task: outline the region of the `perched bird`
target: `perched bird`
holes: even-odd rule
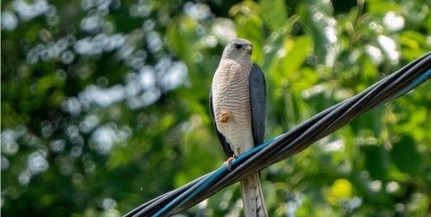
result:
[[[214,75],[210,95],[210,111],[216,130],[219,140],[225,152],[228,157],[238,156],[257,145],[263,143],[264,132],[265,128],[266,106],[266,91],[265,80],[262,72],[258,65],[252,63],[251,57],[253,45],[248,41],[244,39],[234,39],[228,43],[224,49],[219,65]],[[244,208],[244,213],[246,217],[259,216],[268,216],[263,196],[259,175],[260,174],[256,173],[241,180],[241,191]]]

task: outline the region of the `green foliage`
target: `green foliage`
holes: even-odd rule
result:
[[[428,0],[406,2],[393,0],[351,1],[294,0],[224,1],[209,0],[204,3],[159,0],[141,1],[25,1],[2,1],[1,157],[2,181],[2,215],[10,216],[120,216],[141,204],[219,167],[226,158],[216,138],[208,110],[208,96],[212,77],[224,45],[233,37],[247,38],[254,44],[253,59],[264,71],[267,80],[268,112],[266,139],[278,136],[315,114],[336,103],[355,95],[383,77],[430,50],[431,14]],[[266,203],[271,216],[430,216],[431,188],[431,83],[426,83],[403,97],[372,110],[306,150],[261,172]],[[239,187],[233,184],[184,214],[191,216],[242,216]]]

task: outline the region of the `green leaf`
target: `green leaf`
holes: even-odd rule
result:
[[[286,24],[288,24],[287,20],[286,7],[285,1],[281,0],[273,0],[269,1],[265,0],[258,1],[261,5],[261,11],[262,17],[265,23],[269,26],[271,30],[275,31],[279,29],[279,28],[283,28]]]
[[[413,175],[417,175],[421,173],[422,155],[418,151],[416,146],[416,142],[409,136],[403,136],[399,142],[394,143],[390,154],[393,161],[397,168],[402,172],[407,173]]]
[[[364,153],[365,159],[365,167],[366,169],[370,174],[373,179],[377,179],[384,180],[386,177],[388,169],[388,161],[385,150],[382,146],[374,145],[366,145],[361,147],[361,151]]]

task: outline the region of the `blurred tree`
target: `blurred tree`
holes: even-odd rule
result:
[[[67,1],[13,1],[2,1],[1,26],[2,30],[1,127],[2,213],[6,216],[120,216],[142,203],[220,166],[225,157],[214,135],[208,112],[208,93],[213,73],[225,43],[235,37],[247,38],[255,44],[253,59],[260,64],[266,75],[268,88],[268,117],[267,138],[275,137],[316,113],[359,92],[374,82],[428,51],[431,46],[431,8],[428,0],[407,2],[391,0],[373,1],[281,1],[180,1],[155,0],[141,1],[98,0]],[[270,167],[261,173],[270,216],[431,216],[431,86],[429,82],[391,104],[373,110],[298,155]],[[239,189],[235,185],[225,189],[184,214],[206,216],[241,215]]]

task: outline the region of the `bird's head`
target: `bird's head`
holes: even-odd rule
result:
[[[240,61],[249,60],[252,54],[253,46],[248,40],[238,38],[238,39],[231,40],[226,46],[223,52],[223,57],[221,58],[228,58],[234,60]]]

